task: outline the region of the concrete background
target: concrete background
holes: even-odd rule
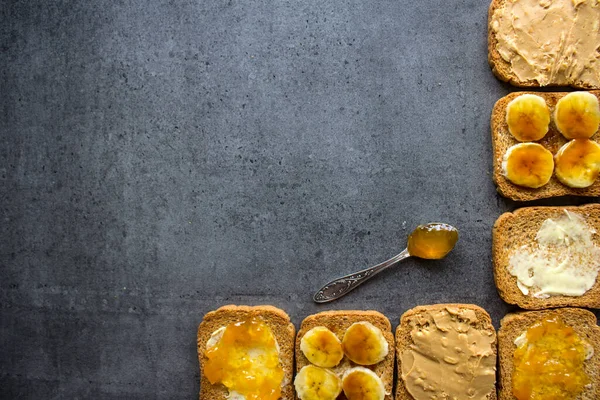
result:
[[[495,325],[510,308],[500,300],[494,286],[491,267],[491,226],[500,213],[517,206],[497,196],[491,177],[490,111],[495,100],[515,89],[496,81],[487,64],[486,23],[488,2],[479,0],[266,1],[262,0],[160,1],[5,1],[0,1],[0,170],[1,174],[0,397],[14,399],[195,399],[200,386],[194,335],[204,313],[225,304],[272,304],[287,310],[297,327],[305,316],[325,309],[374,309],[384,312],[395,326],[401,314],[415,305],[442,302],[474,302],[491,312]],[[403,250],[408,233],[419,223],[442,220],[459,227],[461,238],[455,252],[439,263],[409,260],[331,305],[319,306],[310,301],[315,290],[332,278],[379,262]],[[560,199],[537,204],[581,204],[586,200]]]

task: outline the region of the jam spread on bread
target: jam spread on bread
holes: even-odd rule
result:
[[[230,395],[234,393],[244,396],[246,400],[275,400],[281,397],[281,386],[284,376],[284,372],[279,360],[279,349],[274,335],[269,326],[259,319],[251,318],[235,323],[231,323],[221,330],[215,332],[207,344],[205,355],[207,359],[204,368],[204,374],[211,384],[221,383],[228,388]]]
[[[590,381],[584,369],[584,362],[590,355],[590,346],[579,337],[572,327],[565,324],[558,316],[544,318],[528,328],[526,332],[515,340],[517,347],[514,353],[514,368],[512,382],[514,396],[519,400],[553,399],[558,400],[576,399]]]
[[[411,256],[427,259],[441,259],[452,250],[458,239],[458,231],[450,225],[440,223],[438,224],[430,224],[417,227],[411,234],[408,239],[408,251]]]

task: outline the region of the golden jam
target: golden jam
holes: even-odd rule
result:
[[[408,239],[408,251],[411,256],[427,259],[441,259],[453,249],[458,239],[458,231],[453,227],[449,225],[441,223],[436,223],[418,226],[411,234]]]
[[[227,387],[230,392],[234,391],[244,396],[248,400],[278,400],[281,395],[281,386],[284,376],[284,371],[280,364],[279,352],[275,337],[270,328],[262,321],[255,319],[249,319],[227,325],[224,330],[220,339],[212,347],[209,340],[205,354],[207,360],[204,366],[204,374],[211,384],[221,383]]]
[[[589,383],[589,379],[584,370],[584,364],[586,356],[586,345],[571,327],[564,324],[560,318],[554,317],[537,322],[527,330],[525,340],[519,344],[514,354],[513,393],[518,400],[562,400],[575,399],[583,390],[585,385]]]

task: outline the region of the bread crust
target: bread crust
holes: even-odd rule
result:
[[[448,303],[450,304],[441,304],[418,306],[405,312],[400,319],[400,325],[397,327],[395,337],[396,340],[397,378],[395,400],[413,400],[412,396],[408,391],[402,378],[402,370],[401,355],[403,351],[410,347],[413,343],[410,333],[412,329],[410,325],[411,320],[423,312],[433,312],[447,308],[469,309],[475,311],[478,322],[475,327],[478,329],[492,330],[494,334],[494,341],[492,348],[495,358],[497,355],[497,343],[496,332],[493,326],[490,315],[482,308],[476,305],[468,304]],[[497,396],[496,390],[493,390],[487,400],[495,400]]]
[[[528,188],[516,185],[506,179],[502,173],[502,160],[509,147],[519,143],[510,133],[506,121],[506,110],[508,103],[517,97],[524,94],[533,94],[544,98],[553,116],[557,101],[569,92],[514,92],[498,100],[493,107],[490,121],[493,153],[493,173],[492,177],[499,193],[503,196],[516,201],[528,201],[546,198],[570,195],[587,197],[600,196],[600,178],[587,188],[571,188],[561,183],[554,174],[546,185],[536,189]],[[554,155],[568,140],[561,135],[552,118],[547,135],[537,142],[542,145]],[[590,139],[600,144],[600,133],[596,132]],[[600,90],[589,91],[600,100]]]
[[[522,81],[513,73],[511,64],[503,59],[497,49],[498,41],[494,33],[491,25],[494,12],[505,5],[506,0],[492,0],[488,12],[488,62],[494,74],[497,78],[514,86],[528,88],[541,86],[536,80],[530,80]],[[579,80],[570,85],[570,87],[581,89],[600,89],[587,82]],[[569,85],[550,84],[545,87],[569,87]]]
[[[492,254],[494,278],[499,295],[505,302],[516,305],[524,309],[532,310],[555,307],[563,307],[567,306],[578,307],[600,308],[600,279],[597,278],[592,288],[583,295],[578,297],[560,296],[552,296],[546,299],[540,299],[524,295],[517,286],[517,279],[508,272],[509,257],[512,251],[524,245],[535,242],[536,234],[545,219],[560,217],[567,210],[583,216],[589,226],[597,231],[593,236],[593,242],[600,247],[600,204],[588,204],[581,206],[557,207],[527,207],[518,209],[511,213],[504,213],[495,222],[492,233]]]
[[[570,325],[580,337],[590,343],[594,348],[594,356],[585,362],[585,370],[591,380],[591,387],[585,391],[577,400],[591,400],[600,398],[599,369],[600,371],[600,329],[597,325],[597,319],[592,312],[577,308],[560,308],[551,310],[533,311],[526,311],[508,314],[501,320],[498,335],[500,378],[498,384],[499,400],[516,400],[512,393],[513,355],[516,348],[513,341],[533,324],[543,318],[550,317],[558,314],[566,324]]]
[[[280,309],[269,305],[249,306],[226,305],[208,313],[204,317],[198,328],[197,335],[197,346],[201,375],[199,400],[208,400],[227,399],[228,389],[223,384],[212,385],[206,378],[203,373],[205,362],[204,354],[206,350],[206,344],[213,332],[222,327],[242,320],[251,317],[261,318],[271,329],[275,336],[280,349],[280,359],[285,374],[284,379],[285,384],[282,388],[281,400],[294,400],[293,377],[294,339],[295,329],[287,313]]]
[[[296,374],[303,367],[310,364],[300,349],[300,342],[305,333],[309,330],[317,326],[324,326],[333,332],[341,341],[346,330],[354,323],[362,321],[368,322],[379,328],[382,332],[389,345],[389,352],[385,359],[374,366],[373,370],[382,380],[385,386],[386,392],[391,394],[385,396],[385,400],[392,400],[392,394],[394,378],[394,362],[395,356],[394,347],[394,337],[392,333],[390,320],[384,315],[376,311],[366,310],[336,310],[334,311],[327,311],[311,315],[305,318],[302,322],[296,337],[296,344],[295,348],[296,356]],[[345,400],[346,398],[343,391],[337,400]]]

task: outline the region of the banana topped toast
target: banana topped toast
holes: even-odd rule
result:
[[[199,400],[235,399],[240,400],[292,400],[294,396],[292,383],[295,328],[284,311],[271,306],[239,306],[229,305],[207,313],[198,328],[197,337],[197,345],[201,376]]]
[[[498,333],[499,361],[499,399],[504,400],[594,400],[600,398],[600,331],[594,314],[586,310],[575,308],[559,308],[549,310],[520,312],[508,314],[502,319]]]
[[[493,180],[500,194],[513,200],[526,201],[566,195],[589,196],[600,196],[600,149],[598,129],[600,124],[600,91],[596,90],[589,92],[552,93],[514,92],[497,101],[491,114],[491,130],[493,154]]]
[[[496,360],[496,334],[489,315],[486,311],[476,305],[464,304],[438,304],[434,305],[416,307],[403,314],[396,332],[397,376],[396,400],[464,399],[481,400],[496,400],[495,380]]]
[[[504,213],[495,222],[492,233],[492,252],[495,283],[501,298],[505,301],[525,309],[537,309],[570,306],[600,308],[600,281],[597,276],[600,269],[600,204],[590,204],[581,206],[561,207],[526,207],[518,209],[511,213]]]
[[[301,400],[370,399],[391,400],[394,369],[394,340],[389,320],[381,313],[374,311],[343,310],[345,311],[327,311],[312,315],[304,319],[296,338],[296,377],[294,381],[297,398]]]

